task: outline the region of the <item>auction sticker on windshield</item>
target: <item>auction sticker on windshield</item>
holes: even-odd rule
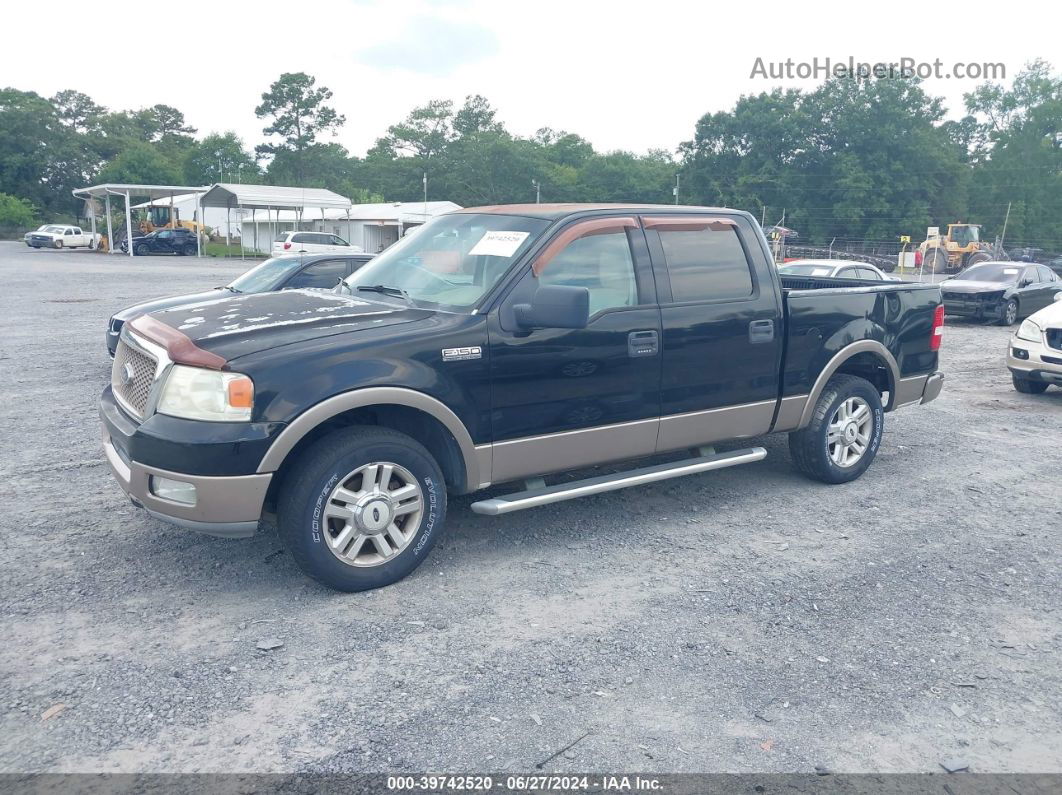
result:
[[[529,232],[517,231],[487,231],[483,236],[468,253],[474,256],[481,255],[505,257],[511,257],[529,235]]]

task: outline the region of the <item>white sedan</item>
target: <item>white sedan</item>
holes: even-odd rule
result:
[[[780,275],[815,277],[842,278],[883,281],[901,281],[900,278],[884,272],[875,266],[870,264],[856,261],[827,259],[801,259],[784,263],[777,268]]]

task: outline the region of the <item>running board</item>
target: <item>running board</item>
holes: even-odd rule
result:
[[[471,505],[473,512],[486,515],[499,515],[548,504],[655,482],[677,477],[749,463],[761,460],[766,456],[766,450],[760,446],[746,449],[685,459],[680,461],[652,466],[546,487],[532,489],[476,502]]]

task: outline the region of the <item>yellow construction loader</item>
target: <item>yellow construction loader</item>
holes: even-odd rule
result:
[[[974,224],[955,223],[949,224],[946,235],[932,234],[919,246],[924,270],[934,273],[953,272],[992,259],[991,246],[980,239],[980,225]]]
[[[168,204],[153,204],[136,209],[137,217],[135,224],[144,236],[160,228],[185,228],[201,234],[204,230],[203,225],[195,221],[181,220],[179,211],[176,207],[172,207]]]

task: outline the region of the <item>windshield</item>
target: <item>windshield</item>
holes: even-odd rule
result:
[[[240,276],[227,286],[242,293],[255,293],[269,291],[273,289],[277,282],[298,268],[302,262],[300,257],[276,257],[265,261]]]
[[[830,277],[834,271],[834,266],[810,264],[799,264],[794,263],[782,265],[778,269],[779,274],[787,275],[823,277]]]
[[[39,231],[44,231],[52,233],[61,233],[64,231],[63,227],[53,225],[49,225],[41,228]]]
[[[952,226],[950,238],[960,246],[965,246],[971,243],[979,242],[979,228],[975,226]]]
[[[964,280],[989,282],[1008,283],[1017,282],[1023,268],[1019,266],[1000,263],[986,263],[973,266],[959,274],[956,278]]]
[[[380,285],[404,291],[411,300],[460,309],[469,309],[506,273],[510,266],[549,225],[547,220],[497,214],[456,213],[438,217],[407,235],[377,256],[345,281],[355,294],[359,286],[368,287]]]

